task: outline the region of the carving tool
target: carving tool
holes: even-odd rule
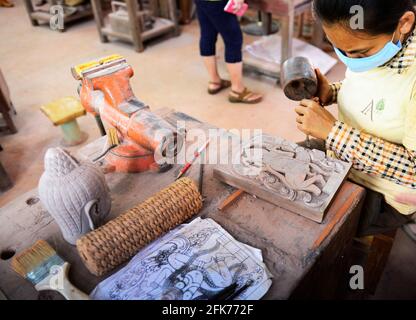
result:
[[[185,165],[180,171],[176,179],[177,180],[183,176],[189,169],[195,161],[207,147],[209,145],[210,141],[210,139],[208,139],[204,144],[204,145],[200,147],[197,151],[195,151],[192,159],[185,164]]]
[[[245,191],[241,189],[239,189],[231,194],[230,196],[226,198],[218,208],[221,211],[223,211],[229,206],[233,203],[241,196],[245,193]]]
[[[233,300],[250,287],[254,282],[254,281],[250,279],[240,288],[235,291],[230,295],[225,298],[225,300]]]
[[[203,196],[203,186],[204,170],[204,165],[205,164],[201,163],[199,169],[199,185],[198,189],[201,195]]]
[[[208,299],[210,300],[224,300],[235,292],[238,287],[238,283],[236,282],[228,286],[223,289],[217,293],[213,296]]]
[[[107,155],[108,151],[109,152],[116,147],[120,145],[120,142],[118,137],[117,132],[115,128],[110,128],[108,131],[107,138],[107,142],[108,148],[99,156],[92,160],[94,163],[98,161]]]
[[[232,300],[237,297],[254,283],[254,281],[250,279],[240,288],[238,288],[238,284],[237,282],[233,283],[222,290],[210,298],[209,300]]]
[[[48,290],[53,290],[59,292],[68,300],[89,300],[89,296],[82,292],[71,284],[68,279],[69,263],[64,261],[48,243],[43,240],[39,240],[31,247],[13,258],[11,266],[14,271],[34,284],[37,291]]]

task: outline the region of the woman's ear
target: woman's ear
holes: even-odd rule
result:
[[[404,35],[408,34],[412,32],[414,28],[416,18],[415,13],[411,11],[407,11],[401,18],[399,22],[399,26],[398,30],[400,33],[400,34]]]

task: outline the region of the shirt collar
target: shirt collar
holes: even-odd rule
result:
[[[411,66],[412,66],[416,59],[416,27],[409,37],[408,37],[399,53],[391,60],[384,66],[396,70],[400,74],[407,70]]]

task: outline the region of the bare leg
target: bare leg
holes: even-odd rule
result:
[[[237,63],[227,63],[227,68],[230,75],[232,86],[232,90],[231,95],[235,96],[239,96],[235,93],[241,93],[244,91],[245,87],[243,81],[243,64],[244,63],[241,62]],[[250,101],[253,101],[258,99],[263,96],[262,95],[257,93],[252,93],[246,98]]]
[[[216,89],[220,86],[221,80],[221,79],[218,72],[216,56],[208,56],[210,57],[205,56],[203,58],[205,66],[208,72],[209,78],[210,80],[209,89],[215,90]]]
[[[241,62],[237,63],[228,63],[226,64],[228,71],[229,72],[232,84],[232,90],[237,92],[241,92],[245,89],[243,82],[243,64],[244,63]]]

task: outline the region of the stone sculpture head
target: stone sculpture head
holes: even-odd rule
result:
[[[92,163],[80,162],[70,155],[70,153],[60,148],[49,148],[45,155],[45,170],[40,179],[39,184],[39,196],[42,203],[45,208],[53,217],[59,226],[63,234],[64,239],[71,244],[75,245],[77,239],[84,234],[94,229],[103,223],[104,218],[109,214],[111,207],[111,199],[109,189],[106,183],[104,175],[99,168],[95,167]]]

